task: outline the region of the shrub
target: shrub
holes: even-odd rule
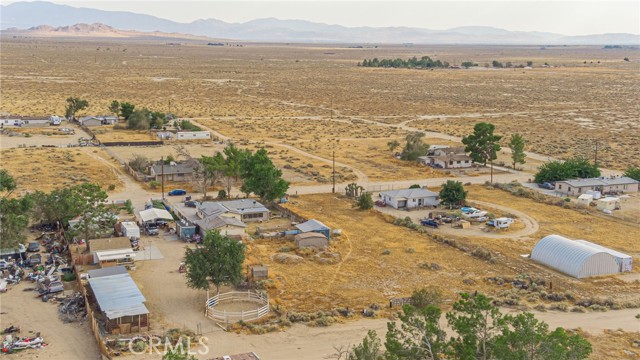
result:
[[[111,191],[115,190],[116,186],[115,184],[111,184],[108,186],[108,190]]]
[[[133,214],[134,210],[132,203],[130,199],[127,199],[125,202],[125,209],[126,209],[128,214]]]
[[[133,343],[132,348],[135,352],[139,353],[143,352],[146,348],[146,343],[142,340],[138,340]]]
[[[382,253],[382,255],[389,255],[391,254],[391,250],[387,249],[385,249]]]
[[[278,252],[290,252],[292,250],[289,246],[285,246],[280,248],[279,247]]]
[[[416,252],[416,250],[415,249],[410,247],[411,248],[406,248],[405,251],[405,253],[412,254]]]
[[[149,184],[151,189],[155,189],[161,184],[155,180],[151,180]]]
[[[442,293],[438,289],[434,288],[423,288],[418,290],[415,290],[411,296],[411,301],[414,306],[418,308],[424,308],[430,305],[439,306],[442,302]]]
[[[76,280],[76,275],[73,273],[66,273],[62,276],[62,280],[66,282],[72,281]]]

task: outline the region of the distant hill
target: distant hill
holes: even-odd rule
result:
[[[559,34],[540,32],[519,32],[483,26],[459,27],[446,30],[434,30],[406,27],[349,27],[310,22],[303,20],[282,20],[274,18],[258,19],[242,23],[229,23],[214,19],[197,20],[190,23],[181,23],[148,15],[117,11],[108,11],[86,8],[79,8],[45,2],[19,2],[0,6],[1,29],[17,28],[26,29],[47,25],[53,28],[66,27],[72,24],[102,24],[117,29],[151,32],[177,33],[220,38],[254,41],[277,42],[387,43],[444,44],[561,45],[640,45],[640,35],[628,34],[599,34],[583,36],[566,36]],[[72,33],[81,34],[83,29],[53,30],[53,34]],[[103,30],[103,34],[113,33],[114,30]],[[93,34],[101,32],[92,30]]]

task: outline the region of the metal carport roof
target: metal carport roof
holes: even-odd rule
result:
[[[133,280],[128,274],[121,274],[90,279],[88,280],[100,308],[106,315],[108,319],[115,319],[124,316],[132,316],[150,313],[143,303],[146,300]]]
[[[169,212],[167,210],[154,208],[150,208],[150,209],[140,211],[139,213],[142,220],[144,222],[150,221],[158,219],[171,220],[173,220],[173,218]]]

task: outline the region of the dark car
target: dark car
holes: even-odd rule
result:
[[[386,207],[386,202],[383,200],[377,200],[376,202],[375,200],[375,205],[379,207]]]
[[[168,192],[169,197],[170,196],[173,196],[186,195],[187,191],[182,189],[175,189]]]
[[[38,242],[34,241],[29,243],[27,248],[27,252],[39,252],[40,250],[40,246]]]
[[[157,235],[159,234],[159,230],[157,225],[154,223],[149,223],[147,224],[146,224],[145,228],[148,235]]]
[[[190,200],[189,201],[185,201],[184,205],[187,207],[194,208],[198,205],[197,204],[196,201]]]
[[[30,256],[29,257],[27,261],[29,266],[31,267],[36,266],[42,264],[42,256],[39,254],[34,254]]]
[[[438,224],[435,220],[431,219],[422,219],[420,222],[422,226],[426,226],[434,228],[438,228],[439,225]]]
[[[553,184],[549,182],[546,182],[538,184],[539,187],[544,189],[553,190],[554,190],[555,187],[554,184]]]

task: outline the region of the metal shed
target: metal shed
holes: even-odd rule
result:
[[[141,331],[148,326],[148,316],[149,312],[145,305],[143,304],[146,300],[129,274],[120,274],[89,279],[90,286],[100,309],[107,318],[106,325],[107,329],[110,333],[119,332],[125,333]]]
[[[612,274],[619,272],[619,267],[614,257],[609,253],[569,239],[559,235],[549,235],[540,240],[533,249],[531,255],[532,259],[544,265],[548,266],[568,275],[578,278]]]
[[[601,251],[604,251],[610,254],[615,258],[617,263],[618,263],[620,272],[628,272],[632,271],[632,263],[633,259],[632,256],[614,250],[585,240],[576,240],[576,242],[586,245]]]
[[[295,227],[302,233],[312,232],[324,234],[327,239],[330,239],[330,228],[325,225],[317,220],[313,219],[297,225]]]
[[[295,236],[295,241],[296,247],[301,248],[311,248],[326,249],[329,245],[329,241],[326,236],[322,233],[312,232],[305,232],[307,233],[302,233]]]

